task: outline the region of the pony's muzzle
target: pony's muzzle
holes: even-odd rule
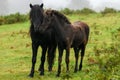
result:
[[[35,32],[39,31],[39,25],[34,24],[33,23]]]
[[[40,27],[39,30],[40,33],[44,33],[45,31],[44,27]]]

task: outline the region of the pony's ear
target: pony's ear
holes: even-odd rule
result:
[[[30,8],[34,7],[33,6],[30,2]]]
[[[43,2],[40,6],[42,9],[44,4],[43,5]]]

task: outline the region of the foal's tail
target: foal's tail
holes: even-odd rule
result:
[[[88,41],[90,30],[89,26],[85,23],[80,21],[75,22],[78,23],[79,23],[81,27],[85,30],[86,37],[87,43]]]
[[[85,26],[85,30],[87,42],[88,42],[88,41],[90,30],[89,26],[86,24]]]

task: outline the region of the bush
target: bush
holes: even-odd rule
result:
[[[115,9],[111,8],[105,8],[103,12],[102,10],[101,12],[104,16],[104,14],[112,13],[116,13],[117,11]]]
[[[85,8],[81,10],[71,10],[67,8],[64,9],[59,12],[63,12],[62,13],[67,15],[72,14],[85,14],[96,13],[96,12],[88,8]]]
[[[75,13],[74,12],[74,10],[71,10],[67,8],[64,9],[59,12],[63,12],[62,13],[67,15]]]
[[[85,8],[81,10],[80,13],[90,14],[91,13],[97,13],[93,10],[88,8]]]
[[[5,24],[10,24],[18,22],[24,22],[28,20],[28,15],[25,15],[18,13],[14,14],[12,14],[5,16],[1,16],[0,19],[0,25]]]
[[[4,17],[1,16],[0,19],[0,25],[4,24],[5,20]]]

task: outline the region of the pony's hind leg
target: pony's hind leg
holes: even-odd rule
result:
[[[34,72],[36,60],[37,53],[38,47],[39,45],[35,43],[32,43],[32,62],[31,73],[30,71],[29,77],[33,77],[34,76]]]
[[[85,47],[84,45],[81,49],[81,59],[79,67],[79,72],[82,68],[82,64],[85,52]]]
[[[78,48],[74,48],[75,58],[75,67],[74,72],[77,72],[78,70],[78,63],[79,53],[80,49]]]

